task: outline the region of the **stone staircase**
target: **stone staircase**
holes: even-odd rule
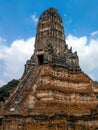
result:
[[[28,71],[27,73],[22,79],[18,85],[16,89],[13,94],[14,95],[11,95],[7,103],[5,104],[7,109],[10,107],[10,104],[13,104],[13,106],[18,105],[22,102],[25,97],[26,96],[33,85],[34,82],[36,78],[39,74],[42,66],[37,67],[35,66],[36,67],[31,67]]]

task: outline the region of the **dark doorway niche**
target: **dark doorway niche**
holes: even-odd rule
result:
[[[41,55],[36,56],[38,57],[38,64],[41,65],[43,64],[44,56],[42,53]]]
[[[2,120],[4,119],[0,118],[0,127],[2,124]]]

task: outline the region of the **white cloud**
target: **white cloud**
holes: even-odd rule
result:
[[[92,31],[91,36],[95,36],[98,35],[98,30],[93,32]]]
[[[83,71],[90,75],[94,80],[98,80],[98,74],[97,76],[98,72],[98,55],[97,57],[98,49],[98,39],[90,39],[89,44],[86,36],[82,37],[78,37],[71,35],[70,34],[67,38],[67,40],[66,40],[68,45],[71,46],[72,46],[73,50],[73,51],[77,51],[79,56],[80,62],[80,66],[81,66]]]
[[[33,14],[31,17],[34,23],[37,23],[38,22],[38,18],[37,18],[36,14]]]
[[[22,74],[24,69],[24,64],[25,64],[27,59],[30,59],[31,55],[32,55],[34,50],[34,46],[35,38],[33,37],[30,38],[26,40],[24,40],[22,39],[13,41],[9,47],[3,44],[0,44],[0,71],[1,69],[0,74],[1,72],[0,77],[1,82],[0,85],[2,84],[2,81],[5,82],[12,80],[13,78],[17,78],[16,79],[21,77]]]

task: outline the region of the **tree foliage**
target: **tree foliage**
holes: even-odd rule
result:
[[[14,79],[12,80],[5,85],[0,88],[0,102],[4,102],[4,98],[7,97],[9,97],[10,93],[8,92],[13,89],[19,82],[19,80],[16,80]]]

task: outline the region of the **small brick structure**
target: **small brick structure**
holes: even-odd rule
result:
[[[9,98],[6,100],[4,105],[0,111],[0,130],[97,130],[98,128],[98,85],[87,75],[82,71],[79,65],[79,60],[77,52],[72,53],[72,48],[68,49],[65,38],[63,24],[62,19],[58,12],[55,8],[50,8],[43,12],[39,19],[37,29],[35,43],[35,48],[34,53],[31,57],[26,63],[23,75],[20,80],[19,84],[17,85],[15,90],[11,93]]]

